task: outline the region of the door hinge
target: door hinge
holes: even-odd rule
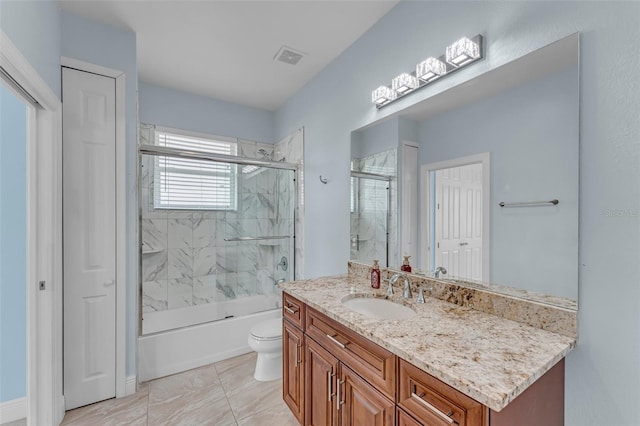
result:
[[[39,281],[39,290],[45,290],[45,283],[46,285],[45,281]]]
[[[437,248],[439,248],[439,241],[437,244]]]

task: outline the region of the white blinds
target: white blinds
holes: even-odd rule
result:
[[[154,208],[159,209],[222,210],[235,210],[237,202],[237,168],[235,164],[190,159],[155,156],[154,187]],[[216,154],[237,155],[237,146],[235,142],[198,137],[155,130],[155,141],[156,145],[181,149],[192,150]]]

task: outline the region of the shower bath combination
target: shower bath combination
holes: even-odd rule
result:
[[[257,149],[258,159],[220,157],[207,153],[198,154],[155,145],[140,145],[140,165],[141,294],[141,335],[155,333],[212,321],[222,321],[280,308],[281,298],[277,283],[294,279],[294,237],[296,194],[296,165],[286,163],[283,157],[274,162],[266,148]],[[236,206],[221,209],[183,208],[157,208],[158,191],[164,191],[166,196],[180,200],[199,188],[185,188],[185,176],[190,177],[197,173],[212,175],[217,186],[204,188],[214,198],[230,197]],[[207,185],[206,176],[201,179]]]

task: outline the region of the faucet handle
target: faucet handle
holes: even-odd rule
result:
[[[393,288],[393,284],[391,279],[388,280],[388,285],[386,293],[389,297],[390,296],[394,294]]]
[[[425,302],[425,300],[423,291],[422,287],[421,289],[420,287],[418,296],[416,302],[417,303],[424,304]]]

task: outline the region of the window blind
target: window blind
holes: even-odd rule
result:
[[[159,209],[213,210],[235,210],[237,203],[237,165],[228,163],[191,159],[157,156],[155,160],[154,181],[154,208]],[[230,155],[237,155],[237,144],[233,142],[155,130],[155,141],[156,145],[174,148],[199,151],[208,153]]]

